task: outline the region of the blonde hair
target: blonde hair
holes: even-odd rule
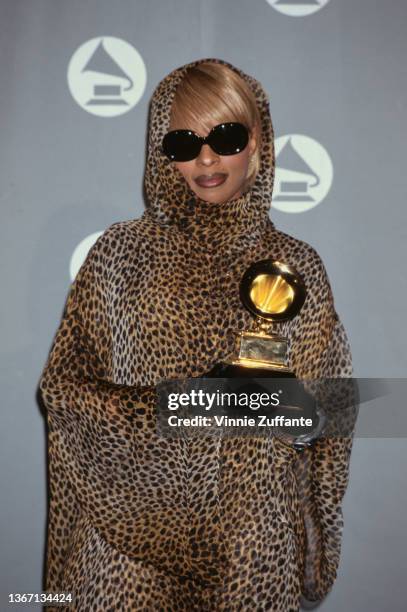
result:
[[[202,63],[187,70],[181,82],[177,87],[171,109],[170,124],[187,128],[193,123],[198,123],[208,132],[215,125],[227,121],[236,121],[243,124],[256,135],[256,149],[253,155],[253,160],[249,166],[244,188],[245,191],[253,184],[260,167],[261,143],[261,119],[254,94],[246,82],[234,71],[223,64],[202,62]]]

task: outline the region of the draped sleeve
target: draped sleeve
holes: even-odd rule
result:
[[[131,473],[125,471],[131,454],[133,421],[136,414],[143,414],[156,403],[155,387],[122,385],[113,383],[112,333],[108,314],[115,297],[108,292],[108,271],[104,264],[102,248],[109,228],[91,248],[70,289],[61,320],[39,383],[46,412],[48,427],[48,472],[50,491],[48,518],[46,574],[46,589],[55,593],[63,590],[63,578],[64,566],[69,555],[74,529],[83,512],[90,514],[96,526],[113,535],[115,527],[112,517],[121,513],[112,507],[113,499],[123,502],[123,508],[129,508],[128,500],[119,498],[126,495],[126,477],[131,487]],[[115,493],[111,496],[107,495],[110,487]]]
[[[353,380],[353,367],[350,346],[345,329],[336,311],[330,283],[323,263],[319,255],[312,249],[314,263],[312,277],[308,279],[308,307],[298,321],[294,341],[294,349],[301,345],[306,348],[292,356],[294,370],[299,378],[311,381],[308,386],[309,390],[319,389],[319,397],[327,415],[328,423],[325,434],[311,447],[299,452],[294,467],[306,536],[306,546],[302,580],[302,593],[303,603],[318,601],[324,599],[334,584],[339,566],[343,528],[342,501],[348,485],[350,461],[357,408],[358,390]],[[318,381],[318,386],[313,385],[312,381]]]

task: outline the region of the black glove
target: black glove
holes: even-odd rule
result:
[[[254,371],[249,368],[236,365],[219,362],[220,363],[215,364],[209,372],[202,376],[202,378],[251,378],[255,377]]]
[[[302,596],[301,596],[300,600],[300,604],[301,610],[310,610],[315,609],[321,605],[321,604],[324,600],[311,601],[307,600]]]

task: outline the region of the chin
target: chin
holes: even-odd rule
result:
[[[225,203],[226,202],[237,197],[237,194],[216,194],[214,190],[211,194],[206,190],[201,193],[195,192],[197,196],[201,199],[210,203],[217,204]]]
[[[208,202],[216,204],[226,201],[226,198],[220,196],[210,195],[204,195],[200,197]]]

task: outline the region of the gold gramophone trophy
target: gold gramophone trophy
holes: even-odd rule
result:
[[[224,375],[239,377],[295,377],[294,373],[290,371],[287,361],[288,339],[281,335],[270,333],[270,325],[273,321],[277,322],[294,318],[299,312],[305,300],[306,294],[305,284],[301,276],[292,266],[276,260],[267,259],[253,263],[246,271],[241,280],[239,290],[242,303],[255,317],[252,330],[237,332],[234,353],[222,363],[216,365],[211,371],[211,376],[220,378]]]

